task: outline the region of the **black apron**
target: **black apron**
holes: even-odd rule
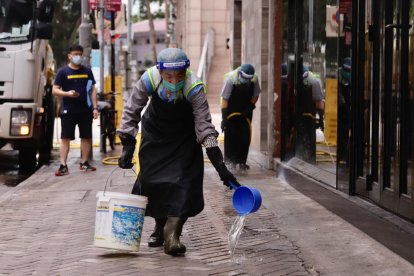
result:
[[[297,110],[299,114],[296,126],[296,156],[305,161],[309,163],[316,164],[316,144],[315,119],[316,112],[315,103],[312,96],[312,85],[303,85],[303,88],[298,95],[297,104]]]
[[[146,210],[146,215],[156,218],[164,218],[168,216],[189,217],[194,216],[201,212],[204,206],[203,191],[204,160],[201,145],[197,143],[194,125],[193,107],[184,98],[175,104],[167,104],[159,98],[157,91],[155,91],[149,105],[142,118],[142,131],[140,148],[139,152],[140,172],[133,189],[132,193],[148,197],[148,204]]]
[[[250,123],[252,119],[252,116],[246,117],[238,115],[230,117],[224,132],[224,150],[225,160],[237,164],[246,164],[251,138],[251,128]],[[232,92],[228,102],[228,114],[237,113],[242,113],[251,101],[253,95],[254,85],[255,84],[251,83],[248,85],[233,85]]]

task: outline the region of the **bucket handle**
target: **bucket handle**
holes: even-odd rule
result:
[[[231,181],[228,181],[231,188],[234,188],[232,189],[237,190],[237,188],[241,187],[237,185]]]
[[[114,172],[119,168],[121,167],[117,166],[111,171],[111,172],[108,176],[106,180],[105,187],[104,186],[103,196],[105,196],[106,189],[108,184],[109,179],[110,180],[112,181],[112,178],[111,177]],[[131,169],[134,173],[136,175],[135,171]]]

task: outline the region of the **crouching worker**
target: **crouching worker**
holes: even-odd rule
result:
[[[138,132],[138,125],[141,121],[141,138],[139,154],[140,171],[131,193],[149,197],[145,215],[155,218],[155,228],[147,244],[151,247],[164,246],[164,253],[172,255],[183,255],[186,251],[186,246],[179,241],[183,226],[187,219],[200,213],[204,209],[203,188],[204,160],[201,144],[205,146],[208,157],[217,171],[224,185],[229,186],[229,181],[239,185],[234,177],[225,166],[222,153],[218,146],[217,138],[218,134],[211,122],[211,116],[204,90],[204,84],[188,69],[190,62],[184,52],[177,48],[166,48],[160,52],[157,58],[157,65],[148,69],[136,84],[129,99],[124,107],[121,125],[117,132],[121,140],[123,148],[119,163],[120,167],[126,169],[134,166],[131,162],[135,148],[135,138]],[[141,112],[150,98],[150,102],[141,119]]]

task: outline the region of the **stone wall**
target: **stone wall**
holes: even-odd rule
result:
[[[215,54],[207,84],[209,90],[208,99],[213,115],[213,122],[216,126],[220,124],[219,96],[223,81],[223,74],[237,67],[242,63],[250,63],[254,65],[260,81],[262,92],[256,107],[252,124],[252,140],[251,147],[264,153],[272,151],[271,147],[273,136],[273,129],[270,125],[273,121],[268,119],[272,114],[274,85],[269,86],[269,78],[273,83],[273,56],[269,53],[275,49],[270,40],[274,31],[270,24],[274,18],[274,13],[270,13],[270,9],[272,0],[211,0],[207,1],[195,0],[177,1],[176,35],[178,46],[186,51],[191,61],[191,68],[195,71],[197,70],[205,34],[211,26],[215,32]],[[268,95],[270,87],[272,95]]]
[[[258,1],[250,0],[248,1],[242,1],[241,39],[241,57],[242,63],[249,63],[253,64],[259,77],[262,93],[256,106],[252,126],[253,137],[252,138],[252,147],[263,152],[267,150],[268,146],[267,141],[268,101],[268,66],[272,65],[269,61],[269,0],[264,0]]]

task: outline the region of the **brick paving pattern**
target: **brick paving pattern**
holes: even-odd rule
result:
[[[135,178],[133,171],[125,171],[95,162],[98,168],[97,172],[78,172],[78,156],[71,156],[69,162],[70,175],[56,178],[53,173],[57,164],[41,168],[38,172],[7,195],[0,196],[0,275],[235,275],[305,275],[314,274],[302,258],[299,249],[287,237],[280,234],[277,227],[278,222],[273,213],[263,207],[253,214],[248,215],[233,259],[228,250],[228,232],[237,215],[231,204],[232,191],[223,186],[211,165],[206,162],[204,187],[205,195],[205,209],[201,214],[188,220],[184,227],[182,241],[187,247],[186,257],[174,257],[164,254],[162,247],[156,248],[149,248],[146,243],[154,225],[153,219],[146,217],[139,253],[130,253],[93,246],[96,199],[96,193],[102,190],[106,182],[110,191],[129,193]],[[272,174],[253,165],[251,170],[238,178],[246,182],[259,176],[276,181]],[[112,177],[107,180],[112,171]]]

